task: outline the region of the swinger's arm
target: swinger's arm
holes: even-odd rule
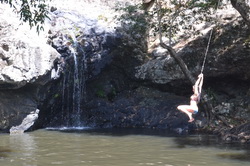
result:
[[[202,73],[198,76],[200,80],[199,84],[198,93],[201,94],[203,84],[203,80],[204,78]]]
[[[201,92],[202,87],[203,83],[203,74],[200,74],[198,77],[197,81],[195,82],[194,89],[194,94],[199,95]]]

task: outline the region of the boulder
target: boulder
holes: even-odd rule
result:
[[[0,103],[0,130],[7,130],[12,126],[20,124],[24,118],[37,108],[45,94],[45,90],[40,92],[41,88],[53,80],[50,76],[51,71],[54,67],[55,62],[59,60],[60,54],[53,48],[47,44],[46,30],[38,34],[33,26],[32,30],[27,23],[21,23],[19,18],[8,5],[2,4],[0,6],[0,80],[0,94],[1,98]]]
[[[45,84],[50,80],[43,82],[39,82],[38,78],[45,75],[50,72],[54,65],[54,61],[60,57],[60,54],[48,44],[44,34],[38,34],[35,30],[35,28],[31,29],[28,24],[21,25],[18,16],[13,13],[7,5],[1,5],[0,17],[0,52],[0,89],[16,89],[24,86],[29,83]]]
[[[33,111],[25,117],[20,125],[16,126],[12,126],[10,129],[10,134],[20,134],[24,133],[24,131],[28,130],[35,122],[38,118],[39,111],[37,108],[36,111]]]

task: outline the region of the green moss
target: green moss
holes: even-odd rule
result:
[[[96,85],[96,89],[95,87],[96,90],[95,95],[98,97],[102,98],[106,98],[106,94],[102,85]]]
[[[57,93],[57,94],[54,95],[54,98],[57,98],[61,95]]]
[[[250,34],[244,41],[245,45],[246,44],[250,43]]]
[[[102,98],[106,98],[106,94],[105,94],[104,90],[98,89],[100,90],[97,90],[95,94],[97,95],[95,96]]]
[[[98,20],[102,20],[106,22],[108,21],[108,18],[102,15],[99,15],[98,18]]]

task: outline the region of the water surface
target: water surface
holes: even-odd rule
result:
[[[73,129],[69,129],[65,128],[57,129],[50,128],[27,133],[20,135],[16,135],[0,134],[0,166],[48,166],[52,165],[67,166],[155,166],[204,166],[208,165],[219,166],[250,166],[250,152],[249,145],[231,144],[226,144],[222,143],[214,136],[204,136],[200,135],[184,136],[178,136],[172,135],[164,131],[148,130],[134,130],[115,129],[97,130],[85,128]]]

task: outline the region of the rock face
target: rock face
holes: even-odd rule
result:
[[[250,142],[250,124],[249,122],[244,124],[243,124],[231,129],[225,130],[220,131],[221,138],[225,141],[229,143],[235,142],[248,143]]]
[[[179,113],[176,109],[179,103],[183,103],[188,102],[186,98],[174,95],[174,94],[163,92],[158,91],[152,88],[144,87],[140,86],[134,90],[127,91],[122,93],[116,94],[112,101],[107,102],[107,99],[103,97],[100,97],[90,101],[84,107],[85,121],[89,126],[98,127],[112,127],[145,128],[166,129],[174,131],[180,127],[183,131],[181,132],[187,132],[194,129],[194,124],[188,124],[188,118]]]
[[[47,82],[40,82],[36,81],[38,77],[45,75],[53,68],[53,64],[55,59],[59,58],[59,55],[55,49],[54,49],[46,43],[46,39],[41,33],[40,37],[36,32],[35,29],[30,30],[29,26],[25,24],[26,25],[21,26],[16,15],[9,13],[8,6],[5,6],[6,10],[2,9],[5,7],[1,7],[1,11],[0,30],[0,72],[1,70],[0,77],[1,89],[10,89],[19,88],[29,83],[34,82],[44,84]]]
[[[60,124],[60,122],[51,122],[55,119],[59,121],[61,120],[65,122],[69,125],[76,121],[74,118],[81,110],[88,98],[89,94],[87,94],[88,88],[87,84],[103,73],[105,69],[110,68],[116,69],[116,74],[122,70],[121,77],[125,74],[130,77],[134,77],[134,66],[142,64],[142,55],[133,56],[135,49],[131,41],[128,41],[124,33],[117,28],[117,25],[114,19],[113,8],[115,4],[110,4],[110,6],[103,5],[109,2],[105,2],[96,8],[97,3],[87,3],[84,5],[80,2],[79,6],[89,6],[86,10],[82,11],[80,7],[77,12],[73,9],[69,10],[63,10],[57,6],[59,8],[51,13],[51,25],[49,38],[49,42],[62,56],[62,60],[64,63],[64,70],[59,83],[54,85],[49,91],[52,93],[57,94],[55,98],[52,94],[49,100],[47,97],[47,102],[52,103],[57,102],[56,106],[51,106],[51,104],[43,105],[43,109],[49,111],[40,117],[49,119],[48,124]],[[138,45],[146,40],[137,40]],[[53,119],[46,118],[46,115],[51,115]],[[57,117],[59,116],[68,119],[68,121]],[[55,110],[61,110],[61,112],[55,112]],[[145,48],[142,52],[146,52]]]
[[[40,87],[51,81],[50,72],[54,66],[54,63],[61,55],[54,49],[50,45],[46,44],[46,40],[47,40],[43,34],[38,35],[33,27],[33,30],[27,25],[20,25],[19,19],[7,5],[1,4],[0,11],[1,18],[0,19],[0,94],[1,98],[0,103],[0,130],[8,130],[11,126],[19,124],[22,122],[23,118],[31,112],[36,110],[40,101],[39,95],[43,96],[44,94],[38,92],[42,88]]]
[[[0,81],[4,88],[11,88],[9,89],[19,88],[29,83],[35,82],[39,76],[45,75],[52,69],[54,60],[60,55],[50,46],[45,43],[41,44],[40,42],[37,42],[39,38],[33,38],[33,40],[29,39],[27,35],[25,36],[17,36],[10,30],[14,30],[6,22],[1,25],[0,40],[1,46],[0,50],[1,62],[1,66],[0,71],[1,69]],[[4,34],[6,30],[6,36]],[[20,32],[14,32],[17,33],[22,33]]]

